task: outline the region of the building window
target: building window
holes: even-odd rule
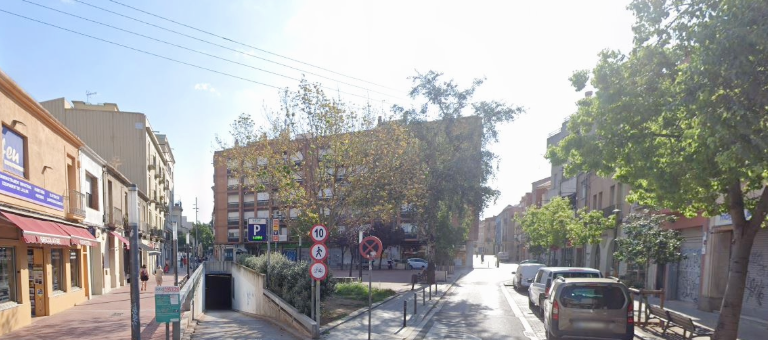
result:
[[[71,249],[69,259],[70,263],[71,285],[72,287],[76,287],[81,288],[80,277],[80,267],[79,262],[80,264],[79,258],[80,260],[79,250]]]
[[[2,126],[2,152],[3,164],[2,168],[7,172],[26,179],[26,148],[27,144],[26,137],[6,126]]]
[[[592,210],[598,209],[597,202],[597,194],[595,194],[593,195]]]
[[[0,303],[13,302],[17,301],[17,287],[15,273],[15,252],[13,247],[0,247]]]
[[[603,193],[601,190],[598,195],[598,203],[599,205],[597,206],[600,210],[603,206]]]
[[[86,172],[85,194],[86,202],[86,206],[92,209],[97,210],[99,209],[99,203],[98,205],[99,200],[98,189],[98,179]]]
[[[611,206],[615,204],[615,198],[616,200],[615,191],[616,187],[617,186],[613,185],[610,187],[610,191],[609,204]]]
[[[240,230],[238,229],[228,229],[228,242],[239,242],[240,240]]]
[[[53,291],[62,291],[64,279],[64,264],[63,260],[62,249],[52,249],[51,252],[52,279]]]

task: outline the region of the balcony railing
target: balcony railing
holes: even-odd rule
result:
[[[260,207],[265,207],[269,205],[269,200],[258,200],[256,204]]]
[[[116,227],[122,227],[123,225],[123,219],[124,217],[122,212],[120,208],[113,207],[108,221],[111,226]]]
[[[228,202],[227,207],[227,208],[231,209],[235,208],[239,208],[240,205],[239,202]]]
[[[227,225],[230,226],[239,226],[240,219],[228,219],[227,221]]]
[[[603,208],[602,211],[604,215],[604,217],[608,217],[614,214],[614,212],[613,211],[617,209],[616,205],[610,205],[610,206]]]
[[[84,194],[74,190],[70,190],[68,200],[68,208],[67,212],[72,215],[83,218],[85,217],[85,213],[84,206],[85,196]]]

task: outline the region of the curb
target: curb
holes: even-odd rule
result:
[[[429,321],[434,316],[433,312],[437,306],[441,304],[446,294],[453,289],[456,282],[472,270],[459,274],[452,282],[451,282],[447,289],[444,290],[437,301],[434,302],[431,307],[427,310],[422,318],[421,322],[418,323],[418,326],[414,326],[406,327],[406,330],[402,334],[404,339],[411,339],[415,330],[417,335],[420,333]]]
[[[322,335],[347,322],[366,313],[368,311],[368,307],[362,307],[343,318],[332,322],[326,325],[320,329],[320,334]],[[414,290],[409,290],[400,292],[382,301],[373,304],[370,310],[373,310],[380,306],[404,295],[414,292]],[[467,273],[463,273],[458,276],[450,283],[449,287],[445,289],[443,293],[438,300],[434,302],[427,312],[426,311],[425,316],[434,309],[434,307],[440,301],[447,291],[451,289],[455,283],[457,281]]]

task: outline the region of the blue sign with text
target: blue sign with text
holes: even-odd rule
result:
[[[46,190],[27,182],[5,174],[0,172],[0,193],[47,207],[63,211],[64,207],[64,202],[62,196]]]
[[[23,137],[7,127],[3,126],[2,129],[2,142],[3,166],[4,170],[21,177],[25,177],[25,168],[24,141]]]
[[[247,241],[254,242],[262,242],[267,241],[267,219],[263,218],[248,218]]]

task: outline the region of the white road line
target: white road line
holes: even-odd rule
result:
[[[539,340],[536,336],[530,324],[526,318],[524,313],[520,310],[519,306],[513,300],[503,283],[500,284],[500,288],[506,299],[515,316],[519,319],[522,324],[524,328],[524,335],[532,340]]]

